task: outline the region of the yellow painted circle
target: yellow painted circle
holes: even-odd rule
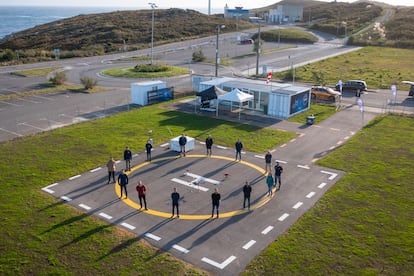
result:
[[[145,210],[140,208],[139,204],[128,198],[123,198],[121,200],[131,207],[135,209],[141,210],[145,213],[161,217],[167,218],[171,218],[171,213],[164,212],[151,209]],[[227,157],[223,156],[214,155],[207,157],[204,155],[187,155],[183,158],[212,158],[226,160],[230,161],[234,161],[234,158]],[[220,218],[226,218],[250,212],[246,209],[239,209],[241,210],[229,211],[231,212],[220,213]],[[204,220],[212,217],[209,215],[190,215],[180,214],[180,219],[199,220]],[[257,209],[261,207],[271,200],[271,197],[266,196],[262,196],[261,200],[251,206],[251,210]],[[239,161],[239,163],[250,167],[258,171],[263,174],[265,174],[265,170],[254,164],[244,161]],[[128,174],[141,168],[152,163],[148,162],[144,162],[130,169],[132,170],[125,173]],[[153,162],[179,158],[179,154],[178,156],[165,157],[151,160]],[[119,198],[120,196],[120,186],[115,183],[115,191]],[[273,188],[273,194],[277,191]]]

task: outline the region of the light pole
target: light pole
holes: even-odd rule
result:
[[[215,69],[215,77],[219,76],[218,75],[218,65],[219,55],[218,57],[219,34],[220,29],[226,28],[225,27],[225,25],[217,25],[216,28],[216,52]]]
[[[157,9],[157,5],[154,3],[147,3],[151,6],[152,10],[152,23],[151,40],[151,54],[150,52],[151,60],[151,66],[153,63],[153,51],[154,35],[154,11],[156,7]]]
[[[257,46],[256,51],[256,76],[258,76],[259,68],[259,64],[260,48],[260,38],[261,40],[260,35],[261,35],[260,28],[260,22],[258,22],[258,38],[256,48]]]

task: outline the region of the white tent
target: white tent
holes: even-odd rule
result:
[[[243,92],[236,88],[234,88],[231,92],[221,95],[218,96],[217,101],[216,116],[218,116],[218,110],[219,102],[224,101],[229,101],[230,103],[230,110],[232,110],[232,103],[235,102],[239,103],[239,121],[240,119],[240,115],[242,104],[243,102],[250,101],[254,99],[254,96],[250,94],[246,93]]]

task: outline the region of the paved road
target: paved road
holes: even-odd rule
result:
[[[113,183],[107,185],[107,174],[104,164],[100,167],[44,187],[44,191],[81,210],[87,214],[98,218],[137,234],[137,238],[127,242],[144,239],[155,246],[214,274],[221,275],[236,275],[244,270],[250,261],[287,229],[322,197],[325,192],[343,176],[344,172],[316,166],[314,162],[319,158],[352,138],[362,126],[360,113],[358,107],[348,107],[320,124],[311,126],[283,121],[276,122],[271,118],[246,115],[240,119],[245,123],[265,125],[271,128],[296,132],[298,137],[271,150],[274,160],[278,160],[284,168],[281,191],[269,198],[266,194],[267,190],[265,182],[263,153],[243,152],[241,162],[234,162],[234,149],[214,145],[212,157],[205,157],[205,144],[196,140],[195,149],[189,152],[185,158],[181,158],[174,152],[170,151],[168,143],[154,148],[152,163],[146,162],[144,153],[140,152],[136,153],[133,159],[133,168],[130,174],[129,197],[120,199],[119,187]],[[142,180],[148,187],[148,212],[140,209],[135,188],[138,180]],[[211,218],[211,206],[210,195],[213,189],[218,187],[222,197],[219,218]],[[180,218],[171,218],[171,206],[170,197],[173,187],[177,187],[182,197],[180,205]],[[252,206],[250,211],[241,207],[243,199],[241,189],[246,180],[251,182],[253,187]],[[193,106],[191,102],[183,101],[169,107],[186,112],[192,112]],[[222,118],[230,120],[238,120],[236,116],[223,112]],[[371,120],[377,114],[366,112],[365,121]],[[118,169],[125,167],[123,161],[118,161]],[[209,116],[209,112],[199,114]]]

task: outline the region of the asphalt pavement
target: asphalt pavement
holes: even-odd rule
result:
[[[240,117],[240,122],[273,128],[296,133],[296,137],[288,142],[270,150],[274,161],[278,160],[284,169],[281,190],[271,196],[267,196],[267,187],[265,182],[264,153],[243,151],[241,161],[235,161],[235,149],[214,144],[211,158],[205,155],[205,144],[201,141],[196,141],[194,149],[188,152],[186,157],[180,157],[178,153],[171,150],[168,142],[154,147],[151,162],[146,162],[146,154],[142,152],[135,152],[132,162],[132,169],[129,173],[128,198],[120,198],[119,186],[115,183],[107,183],[107,172],[104,162],[101,166],[44,187],[43,191],[61,200],[61,204],[69,204],[83,211],[87,215],[94,216],[112,225],[116,225],[137,235],[133,241],[144,239],[154,246],[207,271],[216,275],[236,275],[243,271],[249,262],[290,227],[323,196],[323,194],[346,173],[339,171],[314,165],[316,160],[345,143],[377,114],[365,112],[363,118],[358,106],[350,105],[317,125],[309,125],[277,120],[269,117],[246,113]],[[139,180],[143,181],[148,188],[147,195],[148,210],[141,209],[135,188]],[[221,194],[220,213],[219,218],[211,217],[211,194],[216,187]],[[180,206],[180,217],[171,217],[171,194],[175,186],[181,195]],[[248,180],[253,188],[251,209],[243,208],[243,199],[242,186]],[[195,112],[192,101],[184,100],[168,107],[183,112]],[[219,114],[222,119],[239,121],[238,116],[231,112],[224,111]],[[122,160],[117,160],[117,170],[123,169],[125,165]],[[213,116],[210,112],[203,112],[198,115]]]

